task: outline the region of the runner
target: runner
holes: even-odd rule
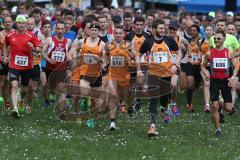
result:
[[[45,43],[43,47],[43,53],[46,53],[47,57],[43,57],[47,60],[46,69],[46,76],[48,80],[50,87],[51,90],[58,93],[60,96],[58,100],[58,104],[60,105],[60,117],[58,118],[65,118],[64,111],[65,102],[66,98],[64,83],[67,77],[67,67],[68,51],[71,46],[71,40],[66,38],[64,38],[64,33],[66,29],[66,26],[64,22],[59,21],[56,25],[56,31],[57,35],[47,38]],[[46,103],[47,99],[45,99]]]
[[[5,108],[3,109],[8,109],[10,107],[10,103],[8,99],[9,93],[10,85],[7,78],[8,74],[8,64],[4,64],[2,61],[3,55],[1,55],[0,70],[0,94],[3,98],[5,103]],[[5,42],[6,35],[14,30],[12,27],[13,26],[13,22],[11,17],[5,17],[3,20],[3,24],[5,29],[0,32],[0,49],[2,53],[3,49]]]
[[[83,31],[84,32],[80,33],[79,37],[75,39],[71,48],[70,53],[69,55],[71,60],[74,61],[78,56],[77,49],[79,48],[79,44],[81,40],[82,42],[84,38],[85,39],[89,37],[90,33],[90,28],[92,21],[91,19],[85,19],[83,22],[82,27]],[[80,83],[80,76],[79,74],[81,65],[79,64],[76,66],[75,66],[71,73],[71,80],[74,85],[75,83],[75,85]],[[80,109],[79,102],[79,98],[77,96],[73,96],[74,101],[75,111],[76,113],[80,112],[79,107]]]
[[[150,127],[148,131],[148,136],[154,136],[158,134],[156,127],[157,115],[157,103],[160,96],[160,103],[163,108],[165,108],[161,110],[164,112],[164,119],[165,123],[169,123],[170,117],[168,113],[168,105],[170,101],[171,95],[171,84],[170,86],[171,78],[172,74],[176,74],[177,73],[179,64],[177,64],[173,65],[171,61],[171,52],[169,51],[174,51],[178,52],[179,50],[178,46],[174,39],[170,38],[166,35],[165,29],[166,29],[164,22],[160,19],[154,21],[152,26],[156,33],[153,38],[149,45],[151,54],[150,57],[151,60],[149,66],[149,81],[151,86],[156,87],[150,91],[150,102],[149,111],[151,115],[151,123]]]
[[[227,33],[226,32],[226,37],[223,45],[224,45],[225,48],[229,49],[229,51],[233,53],[237,53],[239,50],[240,45],[239,42],[235,36],[234,38],[234,36]],[[226,29],[226,20],[224,19],[219,19],[216,23],[216,28],[215,26],[216,30],[222,29],[225,33]],[[236,90],[233,86],[232,88],[232,92],[233,104],[237,103],[235,102],[236,100]],[[213,49],[215,46],[214,37],[213,35],[210,39],[210,45]],[[235,106],[233,105],[233,109],[231,113],[229,114],[232,114],[236,112],[237,110]]]
[[[72,75],[71,79],[73,83],[79,85],[80,82],[80,94],[76,96],[74,96],[75,106],[76,112],[80,112],[78,106],[76,106],[78,103],[78,97],[83,96],[90,96],[93,98],[92,105],[94,109],[91,110],[94,115],[96,111],[97,113],[96,107],[98,110],[99,104],[99,100],[95,100],[97,99],[95,98],[100,96],[98,91],[96,90],[101,90],[102,81],[102,77],[101,68],[104,62],[101,62],[104,56],[105,52],[104,47],[105,49],[105,43],[98,37],[99,33],[100,27],[97,23],[93,23],[90,27],[90,36],[80,40],[79,39],[78,48],[75,48],[71,49],[71,58],[73,59],[74,65],[74,70],[72,71]],[[74,62],[76,61],[81,61],[79,62]]]
[[[146,32],[144,31],[145,21],[143,17],[141,16],[137,16],[139,17],[135,17],[134,22],[134,26],[135,30],[133,31],[131,31],[126,35],[125,40],[126,40],[132,43],[134,46],[135,51],[139,54],[140,57],[142,57],[145,52],[146,54],[147,49],[146,44],[152,37],[151,33]],[[130,85],[132,89],[136,88],[135,86],[137,85],[136,81],[136,77],[137,65],[135,61],[134,60],[130,60],[129,65],[128,63],[130,75],[131,76]],[[142,109],[142,105],[141,104],[140,99],[135,99],[135,93],[133,93],[129,106],[128,111],[130,115],[133,111],[134,108],[137,111]],[[144,62],[141,66],[142,71],[147,72],[147,67],[145,63]],[[126,110],[124,105],[121,106],[121,111],[123,112]],[[132,91],[130,92],[135,92],[133,91]]]
[[[190,28],[190,34],[192,37],[190,43],[189,41],[188,50],[188,62],[186,67],[187,85],[187,90],[186,94],[187,100],[187,109],[189,113],[191,113],[193,112],[192,101],[193,93],[199,86],[201,81],[201,77],[200,73],[201,69],[200,63],[201,65],[201,57],[199,41],[201,39],[199,38],[200,28],[196,25],[192,25]]]
[[[40,71],[41,71],[40,75],[41,87],[42,95],[44,99],[44,106],[47,107],[50,105],[51,104],[49,103],[54,101],[48,97],[47,89],[47,85],[46,68],[46,63],[47,63],[45,58],[42,58],[41,60],[40,67]],[[46,42],[46,41],[50,36],[51,38],[51,22],[47,20],[42,23],[42,34],[40,34],[40,39],[39,37],[41,44],[42,48]]]
[[[224,108],[227,112],[231,112],[232,110],[232,99],[231,88],[236,77],[238,70],[238,66],[235,66],[234,71],[232,76],[232,78],[230,74],[231,72],[231,65],[235,65],[234,55],[226,48],[223,46],[226,36],[226,34],[221,30],[217,30],[214,36],[214,40],[216,47],[210,50],[210,52],[206,53],[207,57],[206,55],[203,66],[203,72],[208,80],[210,77],[210,95],[212,103],[211,110],[211,112],[216,130],[215,132],[216,136],[221,136],[220,121],[221,113],[217,112],[219,111],[219,96],[220,90],[224,101]],[[210,68],[211,72],[210,75],[206,68],[209,61],[210,63]]]
[[[205,54],[210,50],[210,46],[209,42],[210,38],[213,34],[213,27],[211,26],[206,26],[205,31],[206,35],[205,38],[201,40],[200,45],[200,49],[202,56],[202,62],[203,62]],[[204,100],[205,104],[204,108],[204,112],[208,113],[209,111],[210,113],[210,107],[209,103],[210,99],[210,89],[209,91],[210,85],[210,81],[204,77],[203,71],[201,71],[201,76],[203,80],[203,84]],[[209,66],[207,68],[209,71]]]
[[[178,26],[177,22],[173,21],[172,21],[169,26],[168,32],[168,36],[176,41],[180,50],[178,53],[178,55],[176,51],[171,50],[171,62],[174,64],[179,64],[179,60],[181,60],[183,56],[182,52],[186,52],[186,47],[187,49],[188,42],[180,36],[177,35],[177,32]],[[172,106],[172,111],[175,116],[179,116],[180,114],[180,113],[177,107],[176,100],[177,91],[179,75],[180,72],[178,70],[177,74],[173,74],[171,78],[171,101],[170,105]]]
[[[135,58],[135,60],[137,64],[137,77],[140,77],[139,78],[143,76],[139,63],[140,61],[139,56],[134,49],[134,46],[124,40],[124,31],[122,26],[115,26],[114,33],[114,41],[113,41],[107,45],[105,61],[110,61],[110,65],[109,70],[107,77],[108,81],[108,87],[110,91],[111,94],[109,108],[110,106],[110,125],[109,129],[112,130],[117,130],[115,122],[116,119],[117,107],[120,99],[122,102],[126,102],[128,97],[128,89],[130,81],[130,74],[128,68],[128,61],[130,57]]]
[[[16,24],[17,28],[16,31],[13,31],[6,35],[5,44],[6,44],[3,50],[4,60],[5,64],[7,61],[7,49],[11,49],[9,51],[9,74],[11,85],[11,97],[13,105],[12,115],[16,118],[20,118],[17,105],[18,101],[18,95],[17,95],[19,87],[19,79],[21,76],[21,85],[22,83],[21,91],[21,95],[22,99],[27,93],[27,105],[26,109],[27,111],[31,109],[31,96],[29,92],[27,92],[27,91],[29,84],[30,78],[30,74],[33,64],[33,59],[32,52],[36,52],[35,51],[39,52],[41,51],[40,44],[36,37],[30,32],[25,30],[26,24],[27,21],[25,17],[21,15],[18,15],[16,19]],[[24,103],[20,103],[20,108],[24,107]]]
[[[37,93],[36,92],[38,84],[40,77],[40,61],[41,61],[40,59],[41,55],[37,56],[39,57],[35,56],[33,58],[33,64],[34,64],[33,68],[31,72],[29,86],[29,91],[28,91],[31,96],[29,103],[31,104],[29,104],[31,107],[32,101],[34,96],[37,97]],[[28,31],[33,33],[36,37],[39,41],[40,40],[39,38],[40,32],[36,31],[34,33],[34,29],[35,21],[33,17],[29,17],[27,21],[27,27],[26,27]],[[30,113],[31,112],[30,108],[29,110],[26,110]],[[20,103],[24,103],[21,101],[23,101],[21,98]]]

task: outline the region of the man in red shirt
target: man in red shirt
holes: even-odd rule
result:
[[[19,83],[18,83],[21,76],[21,82],[22,86],[21,90],[21,94],[23,97],[27,93],[27,103],[28,101],[27,111],[30,110],[30,98],[31,98],[30,94],[27,90],[29,85],[30,76],[30,72],[33,67],[33,53],[39,52],[39,54],[41,50],[39,41],[37,39],[34,35],[34,34],[26,30],[25,29],[27,20],[24,16],[20,15],[18,15],[16,19],[16,24],[17,28],[16,30],[11,32],[6,35],[5,44],[4,48],[3,49],[4,61],[6,64],[7,60],[7,49],[9,52],[9,74],[11,85],[11,97],[13,105],[12,116],[16,118],[20,118],[17,105],[18,101],[18,97],[17,92],[18,94]],[[19,104],[19,106],[24,108],[24,106],[23,102]]]
[[[60,94],[59,101],[58,100],[60,107],[60,116],[64,116],[64,107],[66,98],[64,83],[67,78],[67,61],[69,57],[68,52],[71,47],[72,43],[70,39],[64,37],[64,34],[66,30],[66,25],[64,22],[60,21],[56,23],[56,36],[54,36],[47,38],[42,50],[47,56],[45,58],[47,62],[46,67],[46,75],[50,89],[53,91],[57,92]],[[47,86],[45,86],[44,90],[47,90]],[[48,101],[45,98],[45,102]]]

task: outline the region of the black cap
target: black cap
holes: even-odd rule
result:
[[[214,18],[214,17],[207,15],[206,18],[206,20],[213,20]]]
[[[180,27],[179,26],[177,21],[171,21],[169,25],[169,28],[173,28],[172,29],[176,30]]]
[[[122,23],[122,19],[121,16],[117,15],[115,16],[114,16],[112,20],[113,22],[113,23],[117,24],[121,24]]]

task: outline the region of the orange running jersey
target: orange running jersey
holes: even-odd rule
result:
[[[163,42],[159,44],[155,42],[154,43],[151,50],[151,54],[149,67],[149,71],[150,75],[154,75],[160,77],[171,77],[172,74],[171,73],[170,69],[172,66],[171,57],[171,53],[167,45],[163,40]]]
[[[89,47],[86,43],[86,40],[88,39],[84,39],[84,43],[82,44],[80,56],[80,75],[94,77],[99,77],[101,75],[100,72],[101,65],[102,53],[100,48],[100,44],[101,40],[100,39],[97,45],[93,47]]]
[[[132,41],[134,46],[135,51],[138,53],[139,53],[140,49],[143,44],[145,40],[145,38],[143,34],[141,37],[140,37],[136,35],[135,35]],[[129,66],[134,67],[136,67],[136,62],[134,60],[130,60],[129,65]]]
[[[130,57],[128,52],[129,52],[127,48],[126,47],[126,41],[125,44],[122,46],[115,47],[113,43],[112,42],[109,46],[109,51],[110,65],[108,75],[108,80],[112,80],[121,81],[129,83],[130,78],[130,74],[128,69],[128,65],[129,57]]]
[[[190,46],[190,54],[192,58],[192,63],[195,65],[200,65],[201,61],[201,57],[202,58],[200,53],[199,52],[199,48],[197,43],[192,44],[191,42],[189,48]]]

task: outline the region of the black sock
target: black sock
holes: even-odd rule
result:
[[[115,122],[115,119],[110,119],[111,122]]]
[[[193,89],[187,89],[187,94],[186,92],[187,98],[187,102],[190,106],[192,103],[192,99]]]

